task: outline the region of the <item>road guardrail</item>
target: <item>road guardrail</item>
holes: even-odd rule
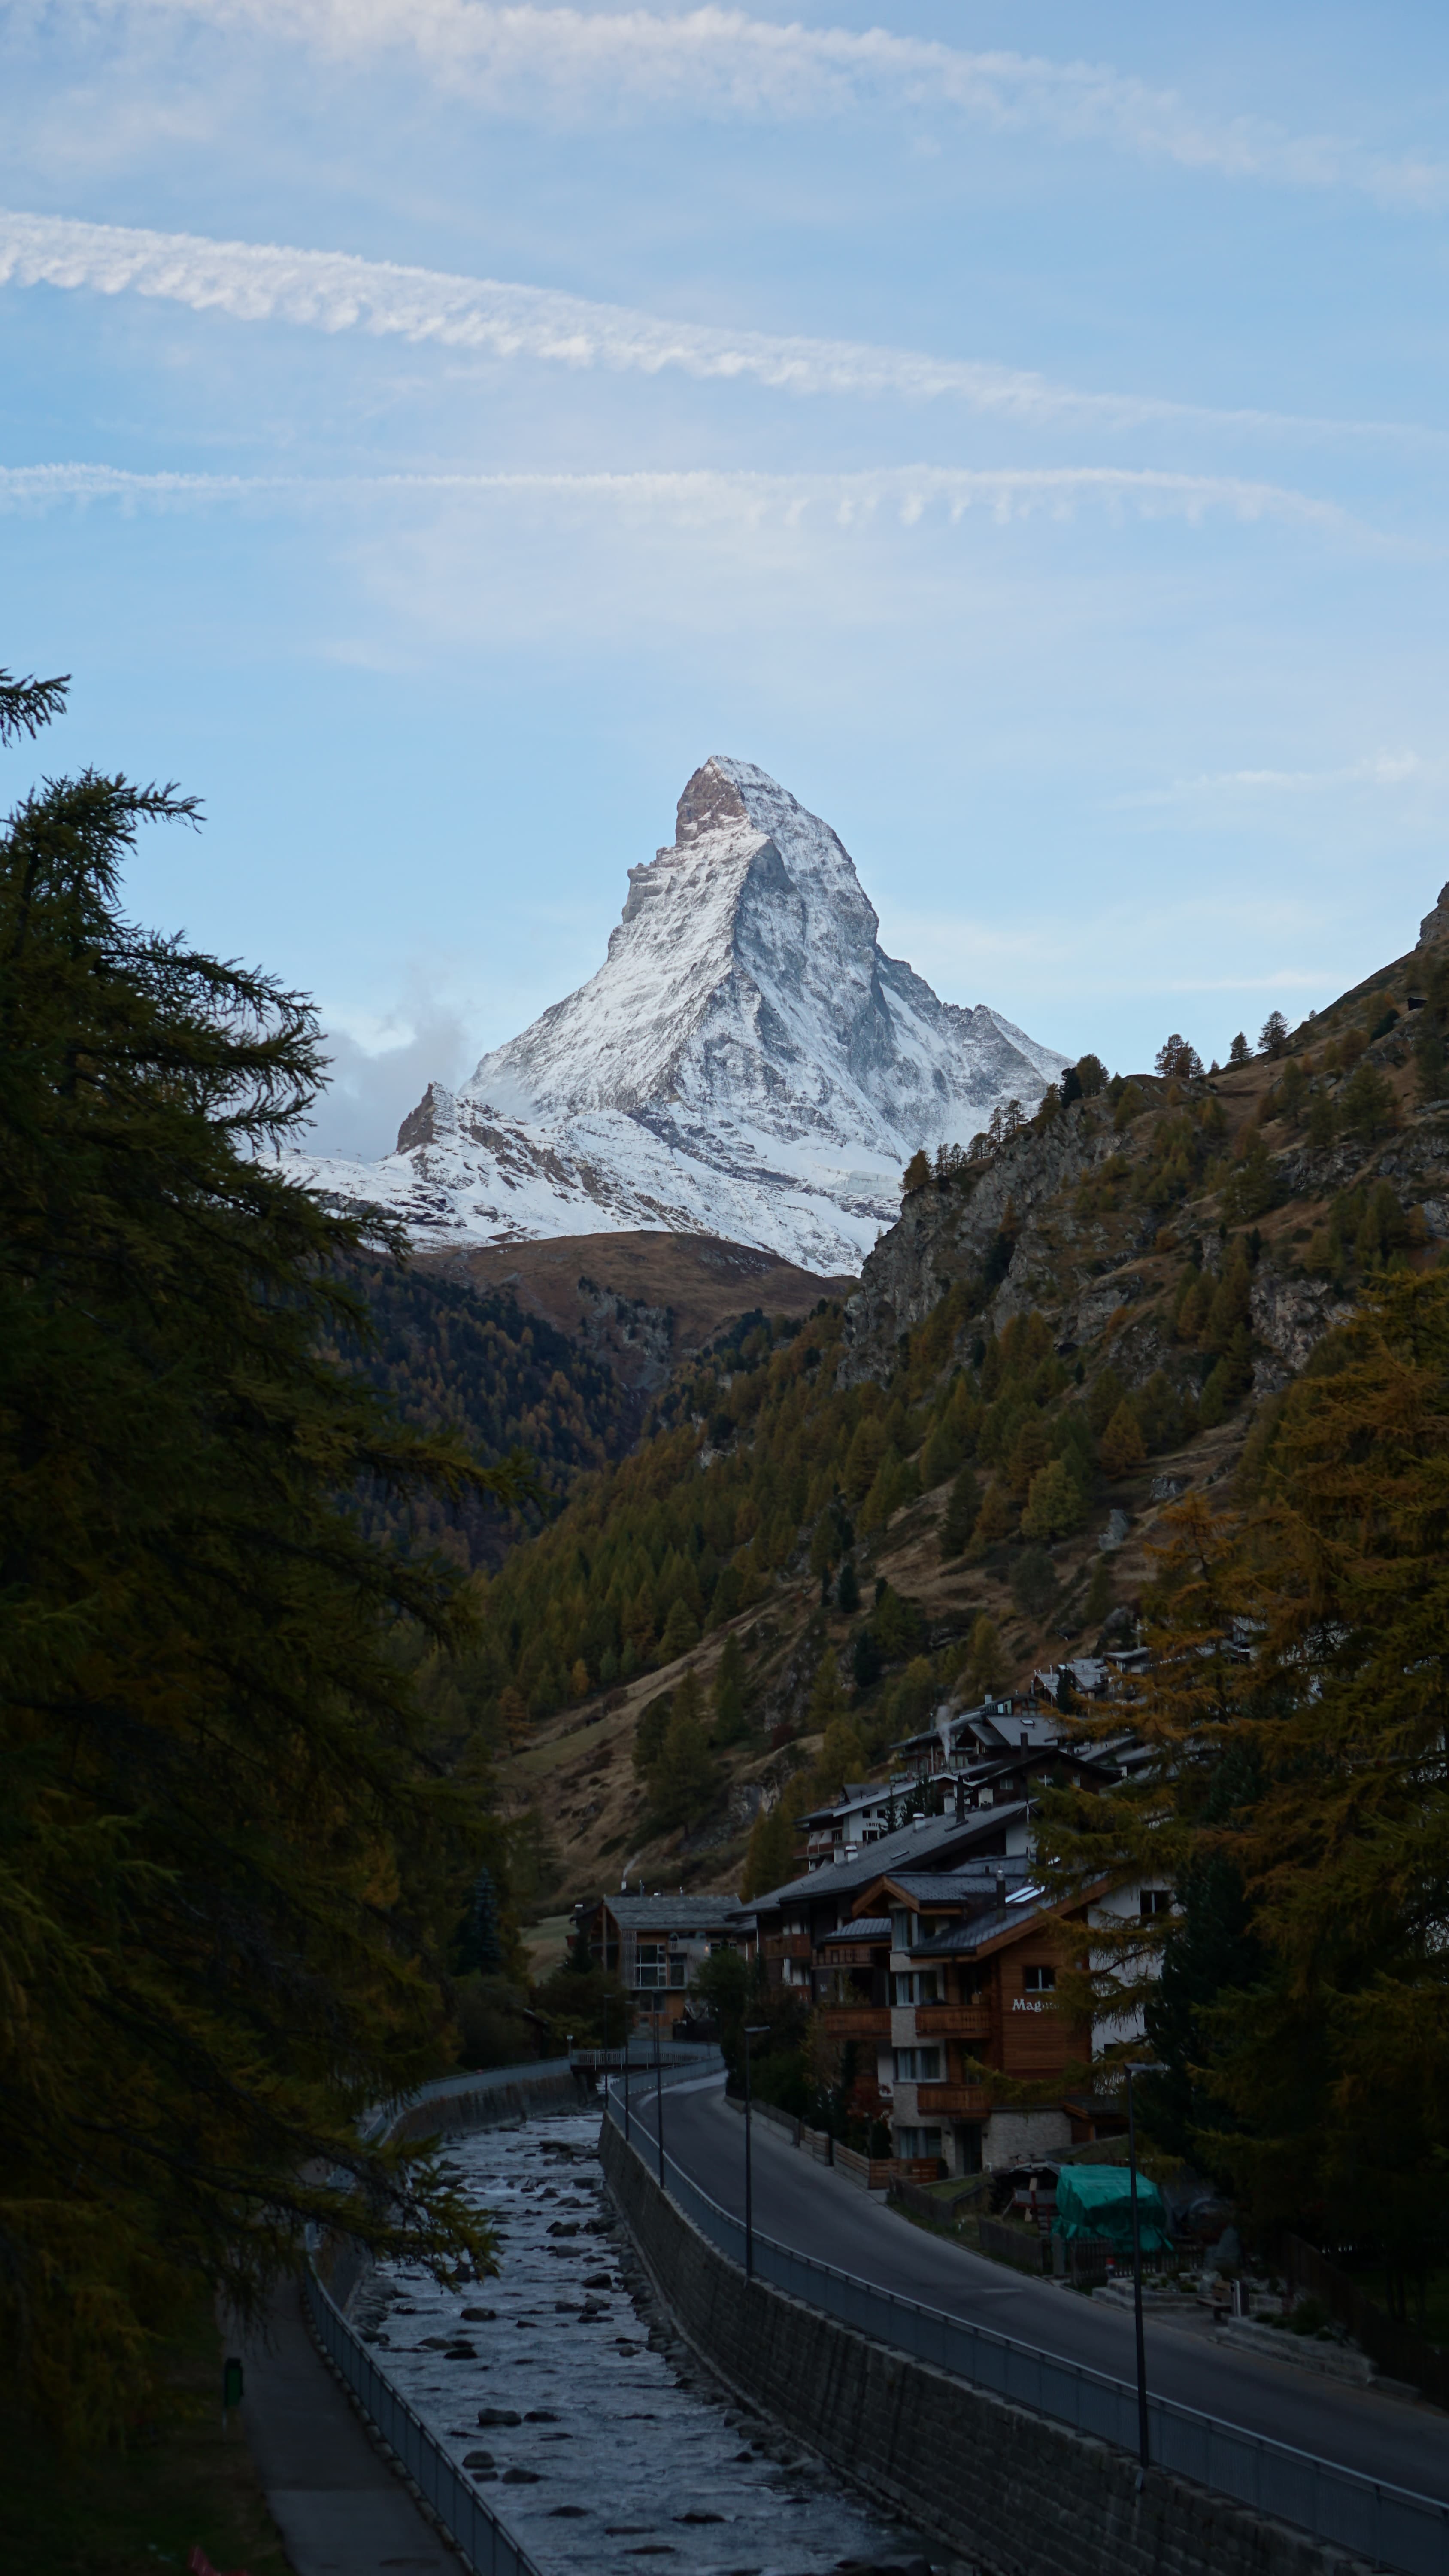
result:
[[[1295,2526],[1401,2576],[1449,2576],[1449,2505],[1316,2457],[1166,2398],[1148,2395],[1152,2464],[1179,2474],[1264,2515]],[[779,2243],[753,2229],[754,2276],[876,2341],[889,2344],[968,2383],[1134,2454],[1138,2445],[1137,2387],[998,2332],[912,2301]],[[714,2248],[743,2270],[744,2224],[713,2201],[669,2153],[666,2139],[664,2159],[670,2197]],[[656,2177],[657,2143],[632,2136],[629,2144],[652,2181]],[[605,2111],[623,2135],[623,2119],[612,2089]]]

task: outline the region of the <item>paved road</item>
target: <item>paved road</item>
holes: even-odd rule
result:
[[[769,2122],[754,2122],[754,2223],[761,2233],[894,2292],[1132,2383],[1136,2379],[1132,2314],[1021,2275],[915,2228],[836,2173],[800,2154]],[[1186,2327],[1174,2327],[1149,2313],[1146,2327],[1148,2384],[1154,2392],[1315,2455],[1428,2496],[1449,2500],[1449,2416],[1426,2404],[1334,2384],[1287,2363],[1221,2351]],[[665,2149],[716,2202],[738,2217],[743,2211],[743,2124],[717,2082],[664,2095]],[[653,2132],[654,2103],[636,2098],[630,2113],[636,2128]]]

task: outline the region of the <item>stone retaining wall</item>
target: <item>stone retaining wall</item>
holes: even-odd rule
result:
[[[589,2108],[593,2097],[582,2090],[569,2071],[535,2076],[524,2072],[505,2083],[480,2087],[461,2077],[456,2091],[433,2089],[424,2100],[407,2109],[392,2125],[388,2134],[395,2139],[409,2139],[512,2122],[531,2114]]]
[[[703,2240],[606,2121],[600,2148],[609,2188],[656,2288],[687,2338],[721,2380],[959,2558],[994,2576],[1365,2576],[1362,2563],[1165,2471],[1150,2470],[1140,2490],[1132,2457],[880,2345],[744,2273]]]

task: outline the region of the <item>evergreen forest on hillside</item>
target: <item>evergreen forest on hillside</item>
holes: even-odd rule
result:
[[[1013,1563],[1029,1597],[1044,1549],[1082,1528],[1095,1501],[1152,1453],[1177,1448],[1205,1421],[1221,1421],[1247,1387],[1246,1325],[1255,1246],[1237,1238],[1217,1277],[1187,1265],[1174,1301],[1172,1362],[1133,1388],[1108,1364],[1087,1385],[1083,1361],[1062,1358],[1040,1313],[1011,1318],[1000,1333],[968,1330],[991,1294],[990,1268],[953,1288],[912,1336],[888,1382],[837,1386],[842,1312],[827,1305],[801,1325],[758,1326],[728,1368],[708,1359],[669,1393],[654,1437],[577,1494],[554,1523],[502,1566],[486,1590],[486,1641],[475,1667],[480,1686],[514,1715],[538,1715],[678,1656],[763,1596],[775,1576],[803,1566],[826,1587],[850,1553],[851,1533],[876,1534],[922,1493],[954,1480],[941,1545],[978,1562]],[[884,1664],[899,1661],[900,1639],[865,1616],[854,1676],[868,1692]],[[896,1691],[883,1722],[913,1722],[920,1709]],[[913,1686],[920,1706],[931,1675]]]
[[[367,1305],[367,1331],[340,1337],[330,1352],[414,1427],[451,1432],[478,1458],[494,1462],[520,1451],[530,1460],[536,1495],[523,1514],[501,1511],[487,1497],[465,1494],[455,1502],[427,1493],[400,1501],[373,1479],[359,1486],[358,1507],[364,1532],[423,1553],[434,1550],[465,1570],[497,1566],[517,1536],[568,1491],[580,1474],[621,1456],[633,1436],[638,1408],[611,1369],[542,1316],[524,1312],[507,1292],[484,1290],[392,1258],[356,1263],[348,1276]]]

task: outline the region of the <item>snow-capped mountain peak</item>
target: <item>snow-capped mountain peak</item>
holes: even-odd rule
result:
[[[641,1227],[714,1234],[763,1246],[817,1271],[854,1270],[898,1207],[900,1169],[917,1146],[968,1139],[1010,1097],[1029,1107],[1065,1061],[988,1009],[945,1005],[911,968],[880,951],[877,916],[836,833],[757,767],[716,755],[693,774],[680,798],[675,842],[629,872],[629,894],[598,973],[512,1040],[485,1056],[456,1097],[434,1085],[400,1130],[397,1151],[376,1165],[313,1163],[318,1186],[384,1204],[427,1237],[463,1243]]]

